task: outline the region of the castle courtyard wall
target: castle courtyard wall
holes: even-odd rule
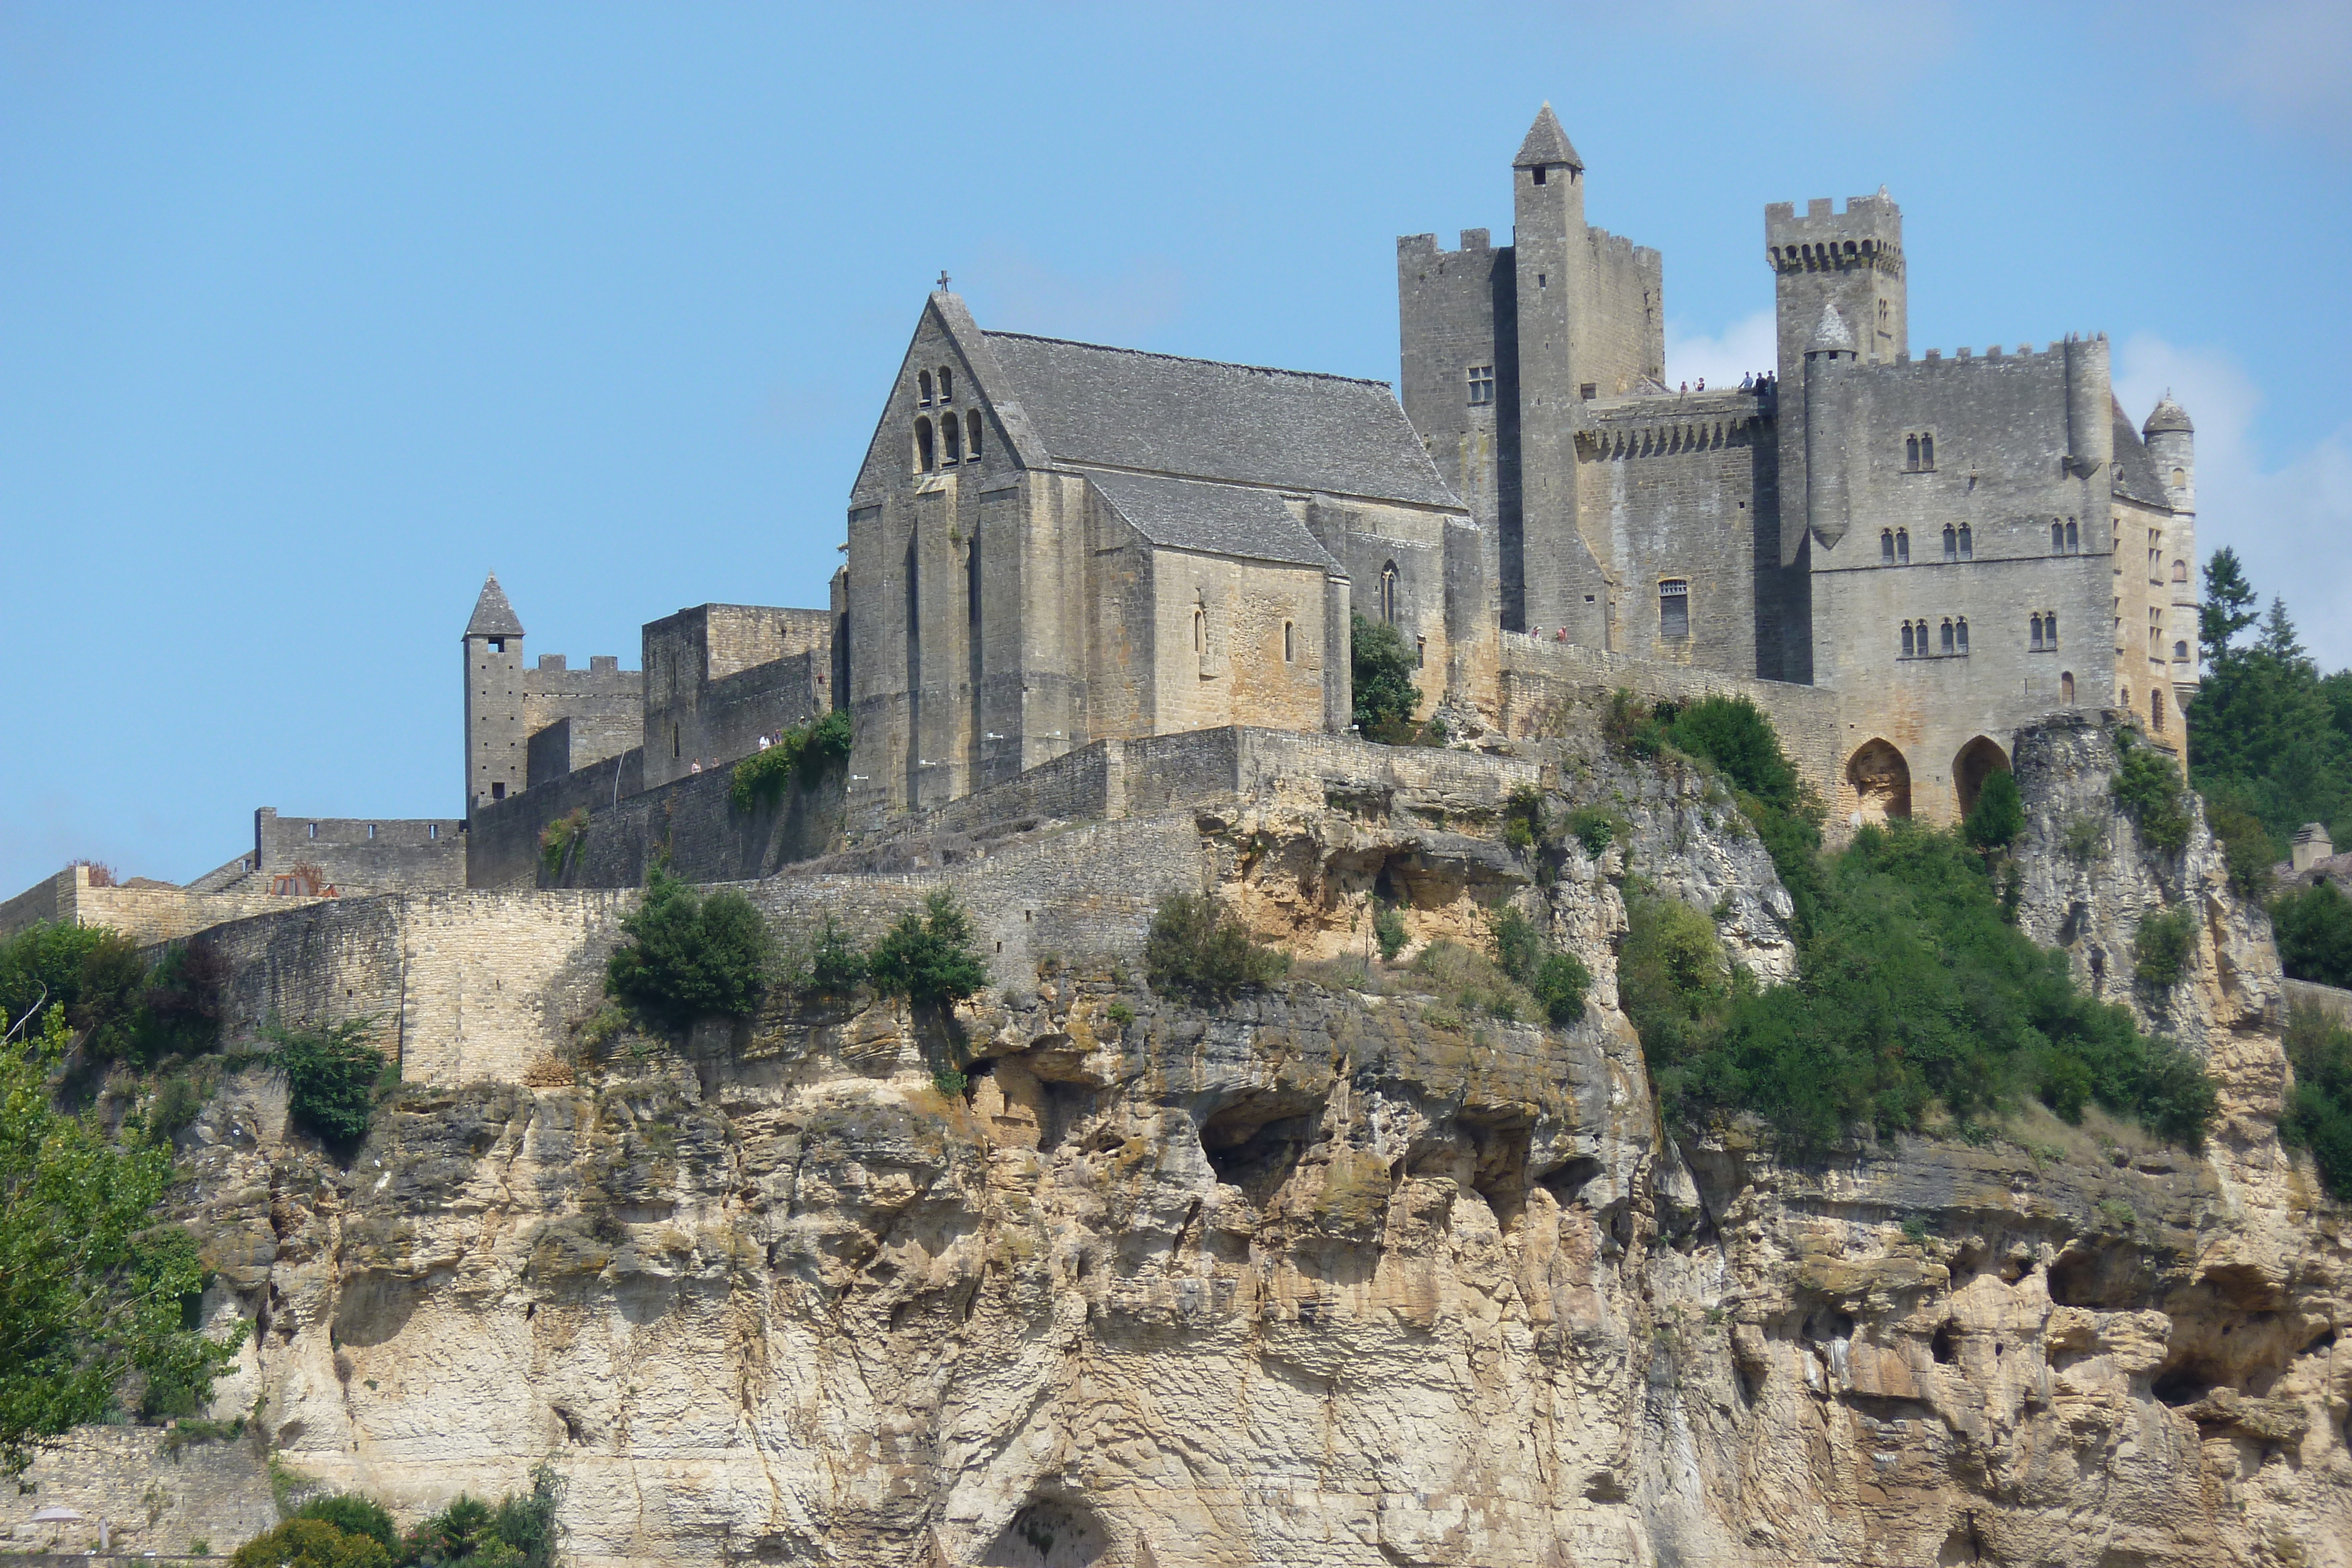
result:
[[[94,887],[89,884],[88,866],[76,865],[46,879],[0,906],[0,940],[11,936],[39,921],[118,929],[141,946],[180,940],[224,923],[323,902],[316,896],[270,894],[267,883],[245,884],[230,891],[201,893],[166,885]]]

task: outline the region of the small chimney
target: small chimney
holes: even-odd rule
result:
[[[2292,870],[2297,873],[2306,872],[2318,861],[2331,857],[2334,852],[2329,832],[2325,824],[2316,822],[2304,824],[2294,836],[2291,853]]]

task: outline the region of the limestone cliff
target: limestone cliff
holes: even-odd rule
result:
[[[1565,743],[1501,772],[1462,765],[1365,787],[1296,772],[1161,823],[1184,863],[1308,959],[1290,983],[1215,1008],[1155,997],[1140,984],[1139,915],[1161,888],[1071,882],[1064,897],[1119,938],[1055,955],[1019,942],[1031,915],[962,877],[1101,841],[1047,825],[966,867],[884,878],[906,898],[929,877],[963,887],[1000,943],[999,988],[946,1019],[881,1003],[831,1012],[782,1000],[740,1030],[703,1029],[683,1048],[628,1035],[597,1044],[559,1016],[529,1081],[409,1082],[347,1165],[291,1136],[268,1075],[236,1076],[190,1134],[188,1212],[221,1272],[213,1308],[258,1330],[220,1411],[255,1410],[281,1462],[326,1484],[368,1489],[410,1517],[465,1489],[499,1491],[551,1454],[570,1480],[567,1549],[579,1563],[1123,1564],[2172,1563],[2352,1564],[2351,1354],[2345,1217],[2278,1148],[2277,968],[2262,919],[2231,897],[2203,832],[2173,862],[2142,853],[2105,793],[2110,744],[2097,727],[2054,726],[2024,737],[2017,768],[2031,810],[2022,919],[2118,995],[2137,915],[2186,899],[2204,929],[2192,977],[2147,1018],[2205,1050],[2222,1082],[2225,1122],[2200,1155],[2116,1124],[2021,1114],[2005,1142],[1862,1144],[1821,1167],[1786,1168],[1750,1136],[1666,1139],[1613,980],[1629,874],[1713,911],[1735,956],[1767,979],[1790,972],[1787,896],[1718,788],[1676,765],[1631,768]],[[1475,932],[1480,909],[1514,899],[1585,957],[1597,980],[1581,1021],[1565,1030],[1490,1017],[1361,962],[1372,890],[1404,903],[1413,940]],[[1512,851],[1501,834],[1508,788],[1533,784],[1615,815],[1609,847]],[[583,918],[580,966],[613,940],[602,915]]]

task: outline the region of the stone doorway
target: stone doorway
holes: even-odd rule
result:
[[[2003,749],[1990,737],[1979,736],[1968,742],[1954,758],[1952,770],[1960,816],[1965,818],[1974,806],[1986,779],[1995,771],[2011,771],[2011,763]]]
[[[1856,825],[1864,825],[1912,815],[1911,783],[1907,764],[1899,750],[1884,739],[1874,738],[1853,752],[1846,768],[1846,779],[1857,802],[1853,819]]]

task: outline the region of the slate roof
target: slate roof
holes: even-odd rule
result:
[[[1203,361],[1004,332],[982,334],[1003,382],[983,388],[993,402],[1016,402],[1049,461],[1460,509],[1385,382]]]
[[[2193,433],[2194,426],[2185,410],[2174,401],[2168,390],[2154,409],[2142,428],[2147,434],[2167,432],[2181,432]]]
[[[1275,492],[1262,488],[1121,473],[1093,472],[1087,476],[1120,515],[1150,543],[1169,548],[1334,570],[1337,565]]]
[[[2152,457],[2118,402],[2112,408],[2114,455],[2117,469],[2116,489],[2128,497],[2161,508],[2169,507],[2168,496]]]
[[[1852,330],[1833,303],[1825,303],[1808,348],[1814,350],[1838,350],[1852,351],[1856,349],[1856,341]]]
[[[1514,162],[1514,169],[1564,164],[1580,171],[1585,168],[1549,104],[1547,100],[1541,107]]]
[[[523,636],[524,629],[493,572],[488,575],[463,636]]]

